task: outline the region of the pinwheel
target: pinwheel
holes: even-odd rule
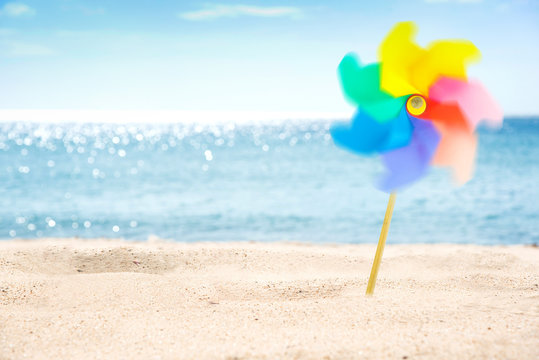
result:
[[[336,144],[358,154],[367,156],[379,154],[386,170],[378,181],[378,187],[391,194],[366,294],[373,292],[395,200],[395,191],[411,184],[426,175],[430,165],[450,167],[457,183],[462,184],[471,178],[477,144],[476,128],[482,120],[493,126],[501,125],[503,117],[501,109],[478,81],[467,79],[466,66],[480,57],[479,50],[468,40],[436,40],[424,49],[414,42],[416,28],[413,22],[401,22],[393,28],[380,46],[378,63],[363,65],[355,54],[347,54],[341,62],[338,69],[344,94],[349,101],[359,107],[350,124],[335,124],[330,131]]]

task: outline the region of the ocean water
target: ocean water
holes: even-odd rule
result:
[[[336,147],[329,136],[329,122],[291,122],[264,125],[114,124],[78,124],[0,123],[0,239],[52,237],[118,237],[140,241],[152,236],[179,241],[304,241],[320,243],[375,243],[378,239],[388,196],[374,187],[376,177],[382,169],[377,158],[361,158]],[[506,119],[501,130],[479,129],[480,139],[475,177],[464,186],[455,187],[446,169],[434,169],[421,181],[398,193],[388,243],[435,243],[526,244],[539,242],[539,118],[534,118]]]

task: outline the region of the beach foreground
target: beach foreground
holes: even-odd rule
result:
[[[65,359],[123,358],[128,359],[225,358],[235,359],[252,358],[358,358],[381,359],[456,358],[539,359],[539,249],[531,246],[419,245],[390,245],[386,248],[374,297],[364,296],[375,245],[313,245],[278,243],[172,243],[157,241],[139,243],[114,240],[47,239],[35,241],[0,241],[0,359],[38,358]]]

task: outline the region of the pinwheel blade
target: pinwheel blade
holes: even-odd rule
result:
[[[430,99],[436,101],[443,103],[456,103],[459,107],[470,126],[475,129],[481,120],[492,126],[501,126],[503,119],[503,111],[479,81],[475,80],[466,81],[445,77],[440,77],[429,90]]]
[[[481,54],[472,42],[461,40],[460,41],[454,40],[444,40],[431,43],[424,54],[411,68],[411,75],[413,79],[413,83],[420,93],[429,96],[429,88],[442,76],[454,78],[462,80],[466,80],[466,67],[469,63],[479,60]]]
[[[338,71],[344,93],[348,100],[355,105],[359,106],[373,118],[380,122],[386,122],[396,117],[399,113],[406,99],[405,97],[395,98],[380,90],[380,69],[379,64],[373,64],[362,66],[357,56],[353,54],[347,54],[340,63]]]
[[[441,140],[432,162],[433,165],[442,166],[448,166],[452,168],[454,180],[459,184],[467,182],[472,176],[476,149],[477,145],[477,138],[473,131],[474,130],[472,126],[463,114],[459,106],[455,103],[440,103],[430,99],[426,111],[419,117],[422,119],[428,119],[432,122],[441,135]]]
[[[471,132],[473,129],[463,114],[457,103],[441,103],[431,99],[429,99],[426,109],[421,115],[417,115],[416,117],[421,119],[444,124],[452,128],[456,128]]]
[[[412,41],[417,31],[416,25],[412,22],[400,22],[390,32],[381,45],[379,51],[379,58],[382,65],[381,70],[381,89],[395,97],[399,97],[419,92],[417,88],[413,85],[412,76],[410,69],[423,55],[425,51]]]
[[[432,123],[428,121],[412,117],[409,117],[414,128],[411,141],[407,146],[382,154],[382,160],[386,168],[386,172],[381,179],[378,186],[382,190],[390,192],[410,184],[425,175],[428,169],[437,147],[440,141],[440,135]]]
[[[376,102],[385,100],[391,96],[380,91],[379,80],[380,73],[379,64],[373,64],[362,66],[358,57],[354,53],[349,53],[343,57],[338,68],[338,72],[344,92],[347,98],[356,105],[363,105],[369,102]]]
[[[474,133],[464,129],[442,123],[434,123],[437,129],[441,134],[441,140],[433,159],[433,165],[442,166],[447,166],[452,168],[454,180],[459,184],[463,184],[471,179],[473,173],[475,157],[477,146],[477,137]]]
[[[480,52],[472,42],[463,40],[444,40],[433,42],[425,49],[415,43],[414,38],[417,31],[415,25],[411,22],[404,22],[396,25],[383,42],[379,51],[379,56],[381,64],[381,88],[392,96],[397,97],[416,93],[429,96],[429,88],[440,76],[444,76],[464,80],[466,79],[466,66],[471,62],[480,59]]]
[[[370,155],[378,152],[391,150],[408,145],[412,137],[412,125],[406,113],[405,109],[401,109],[400,115],[390,122],[382,123],[377,121],[367,113],[361,110],[355,115],[350,124],[337,124],[332,126],[330,130],[331,135],[335,143],[339,146],[356,153],[363,155]]]

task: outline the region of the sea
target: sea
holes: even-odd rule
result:
[[[272,123],[233,123],[205,124],[187,123],[145,124],[111,123],[52,123],[8,122],[0,123],[0,239],[68,237],[91,238],[122,238],[128,240],[166,239],[181,242],[212,241],[281,241],[323,243],[376,243],[378,239],[389,195],[377,189],[374,183],[382,170],[380,159],[359,157],[335,146],[329,134],[330,121],[300,121],[288,120]],[[433,168],[424,179],[398,192],[387,243],[537,244],[539,240],[539,118],[506,118],[501,129],[480,128],[476,170],[473,179],[461,187],[454,184],[448,169]]]

